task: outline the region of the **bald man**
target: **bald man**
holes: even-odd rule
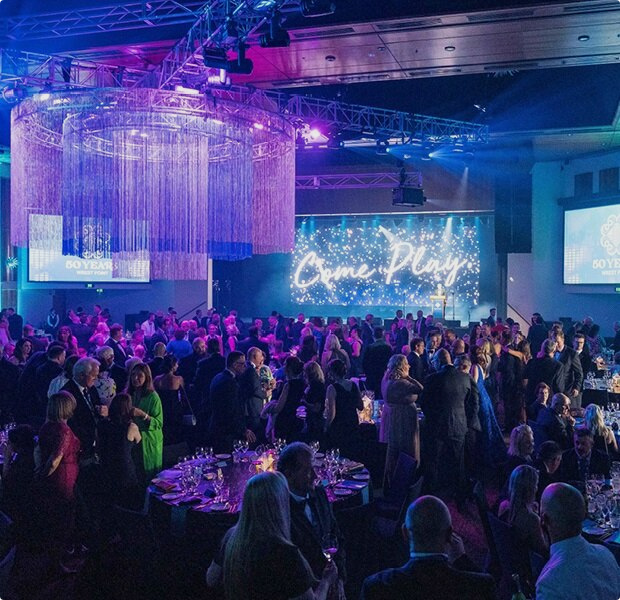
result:
[[[541,523],[549,534],[551,543],[549,560],[543,569],[536,583],[536,600],[617,600],[620,596],[620,569],[612,553],[602,545],[588,543],[581,535],[582,525],[586,514],[585,503],[582,494],[573,486],[563,483],[555,483],[548,486],[543,493],[541,501]]]
[[[455,567],[460,564],[471,564],[464,555],[461,539],[453,533],[451,517],[447,507],[441,500],[433,496],[423,496],[411,504],[407,512],[403,533],[409,545],[410,560],[402,567],[383,571],[369,577],[364,582],[360,600],[451,600],[455,598],[462,600],[495,600],[495,583],[490,575],[465,571]],[[449,554],[454,554],[458,549],[459,558],[451,565],[449,561]]]

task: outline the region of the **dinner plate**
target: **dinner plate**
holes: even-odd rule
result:
[[[226,460],[231,458],[231,454],[224,453],[222,454],[217,454],[214,456],[218,459],[222,460]]]
[[[210,510],[212,511],[219,512],[223,512],[229,510],[230,506],[228,502],[220,502],[218,503],[214,503],[210,505]]]
[[[609,532],[609,530],[607,529],[602,528],[595,524],[591,524],[593,525],[588,525],[583,527],[583,532],[590,535],[597,536],[602,535]]]
[[[179,492],[173,492],[169,493],[166,493],[161,496],[162,499],[167,501],[176,500],[182,496],[183,496],[183,493]]]
[[[350,475],[352,476],[350,477],[355,480],[364,481],[368,481],[370,478],[370,474],[368,473],[358,473]]]
[[[345,488],[335,488],[333,491],[335,496],[345,496],[352,495],[353,491],[349,489]]]
[[[321,459],[325,457],[324,453],[318,452],[314,455],[316,457],[314,458]]]

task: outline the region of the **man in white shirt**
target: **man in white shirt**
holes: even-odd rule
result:
[[[155,313],[149,313],[148,319],[141,324],[141,328],[144,333],[145,338],[148,342],[154,334],[156,329],[155,321],[155,317],[156,317]]]
[[[543,493],[541,503],[541,523],[549,534],[551,543],[549,560],[543,569],[536,583],[536,600],[617,600],[620,596],[620,569],[612,553],[602,545],[588,543],[581,535],[582,525],[586,513],[584,500],[580,492],[574,487],[564,483],[556,483],[548,486]]]

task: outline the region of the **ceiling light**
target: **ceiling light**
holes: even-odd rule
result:
[[[302,0],[300,7],[302,15],[305,17],[317,17],[330,15],[334,13],[336,8],[336,3],[330,0]]]
[[[590,38],[590,36],[586,34],[582,34],[584,35],[579,35],[577,39],[579,40],[577,41],[583,42],[588,41]]]
[[[444,50],[448,52],[451,52],[455,51],[456,47],[452,45],[449,45],[444,47]]]
[[[324,57],[327,62],[334,62],[336,59],[337,58],[333,55],[328,55]]]

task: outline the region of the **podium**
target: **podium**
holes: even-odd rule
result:
[[[434,294],[430,296],[432,310],[432,314],[434,319],[444,319],[445,317],[446,298],[445,294]]]

